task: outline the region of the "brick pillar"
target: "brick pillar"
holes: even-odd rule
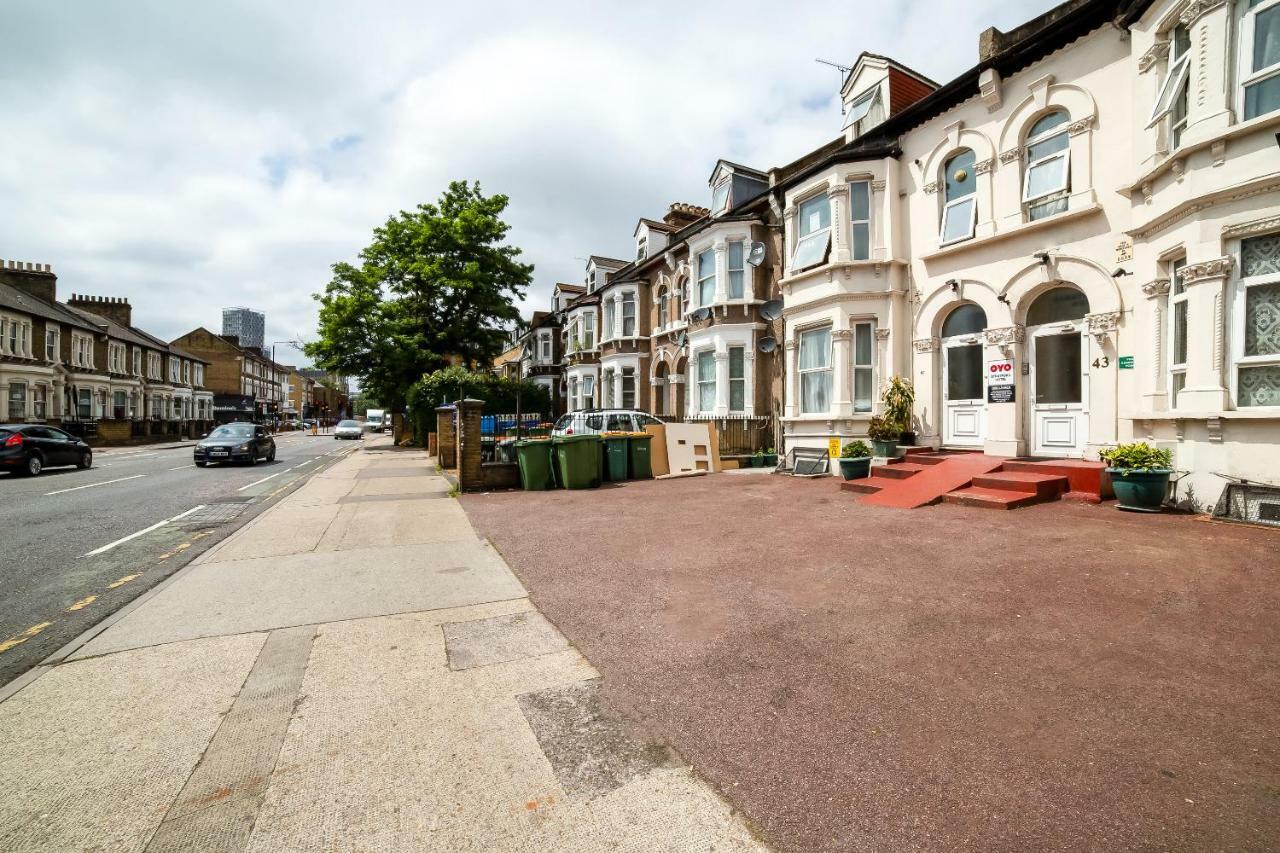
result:
[[[458,475],[459,487],[463,492],[484,490],[484,483],[481,456],[481,416],[484,404],[481,400],[463,399],[456,404],[458,411]]]
[[[453,469],[457,466],[456,447],[456,437],[454,424],[455,412],[454,406],[441,406],[436,409],[437,415],[437,434],[438,464],[445,469]]]

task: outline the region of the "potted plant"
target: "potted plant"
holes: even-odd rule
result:
[[[915,392],[911,380],[894,375],[886,385],[882,393],[883,413],[885,417],[896,423],[900,430],[899,443],[909,445],[915,445],[915,434],[912,430],[912,417],[915,399]]]
[[[864,441],[858,440],[843,446],[839,463],[841,473],[844,480],[865,478],[869,476],[872,458],[872,449]]]
[[[870,419],[868,427],[868,437],[871,439],[875,455],[879,457],[892,457],[896,455],[897,445],[901,432],[900,424],[884,415],[876,415]]]
[[[1160,512],[1165,499],[1170,478],[1173,473],[1171,452],[1167,449],[1157,449],[1144,442],[1136,442],[1101,451],[1100,456],[1109,465],[1106,470],[1111,477],[1119,508],[1147,512]]]
[[[763,454],[763,467],[776,467],[778,460],[778,456],[774,447],[768,447]]]
[[[755,454],[750,458],[750,467],[763,467],[764,463],[764,450],[757,450]]]

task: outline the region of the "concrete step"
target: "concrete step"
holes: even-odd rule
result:
[[[843,491],[861,494],[872,494],[881,490],[882,485],[874,483],[868,478],[842,482],[839,488]]]
[[[1069,484],[1067,477],[1059,475],[1019,472],[998,471],[974,477],[972,485],[980,488],[1034,494],[1045,499],[1055,499],[1068,490]]]
[[[955,454],[951,454],[939,452],[929,452],[927,453],[919,453],[911,455],[910,460],[913,464],[928,465],[936,465],[955,457]]]
[[[942,498],[942,502],[983,508],[1008,510],[1043,502],[1047,499],[1031,493],[972,486],[945,494]]]
[[[872,478],[880,477],[897,480],[906,479],[928,468],[930,466],[917,464],[913,462],[897,462],[889,465],[873,467],[871,474]]]

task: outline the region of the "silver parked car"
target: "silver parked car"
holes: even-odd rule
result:
[[[360,423],[354,420],[341,420],[334,429],[334,436],[335,440],[342,439],[352,439],[363,440],[364,435],[364,431]]]
[[[646,425],[663,423],[659,419],[648,413],[637,409],[590,409],[570,412],[563,415],[555,422],[552,432],[553,436],[596,434],[604,432],[643,432]]]

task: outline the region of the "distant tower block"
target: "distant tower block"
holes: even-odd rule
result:
[[[256,348],[260,350],[264,348],[265,328],[265,317],[263,313],[257,312],[245,307],[232,307],[223,309],[222,316],[222,335],[239,337],[239,346]]]

